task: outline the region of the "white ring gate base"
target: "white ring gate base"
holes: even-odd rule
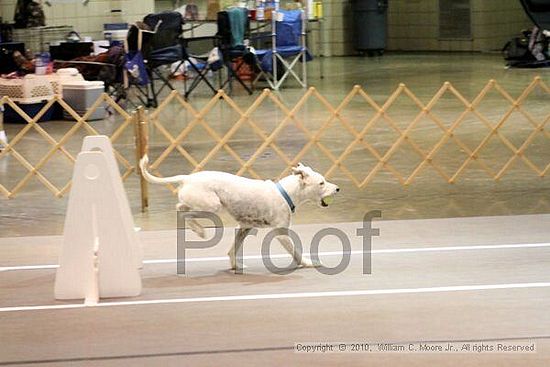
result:
[[[115,297],[136,296],[141,293],[141,280],[138,269],[142,262],[141,248],[134,227],[128,200],[124,190],[110,141],[106,136],[89,136],[84,139],[82,151],[78,156],[75,165],[65,222],[61,255],[55,281],[55,299],[84,299],[87,304],[96,304],[100,297]]]

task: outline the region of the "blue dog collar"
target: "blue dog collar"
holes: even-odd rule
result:
[[[292,213],[296,212],[295,211],[295,206],[292,200],[289,195],[279,182],[278,183],[277,181],[276,186],[280,193],[283,197],[287,203],[290,208]]]

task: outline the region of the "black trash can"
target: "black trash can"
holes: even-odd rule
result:
[[[386,44],[387,13],[388,5],[388,0],[352,0],[352,6],[354,25],[354,29],[355,49],[362,53],[366,53],[370,56],[377,54],[381,55],[384,51]]]

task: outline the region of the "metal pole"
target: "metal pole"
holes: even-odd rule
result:
[[[0,105],[0,151],[5,148],[5,147],[8,143],[8,139],[6,134],[4,130],[4,125],[3,121],[4,113],[4,109],[3,105]]]
[[[322,13],[318,20],[319,37],[318,40],[320,64],[320,78],[323,79],[324,77],[324,68],[325,48],[325,44],[324,23],[324,13]]]
[[[301,41],[302,51],[301,49],[302,55],[302,83],[304,88],[308,87],[307,86],[307,67],[306,62],[307,56],[306,37],[308,18],[309,11],[307,7],[307,1],[306,4],[306,10],[305,15],[303,11],[301,15],[302,19],[302,28]]]
[[[278,75],[277,64],[277,37],[276,30],[277,14],[276,12],[272,14],[271,24],[272,28],[272,66],[274,86],[274,90],[279,90],[278,79],[277,73]]]

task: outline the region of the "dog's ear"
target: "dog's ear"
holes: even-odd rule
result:
[[[300,176],[301,180],[305,178],[307,174],[305,170],[305,166],[301,163],[298,163],[298,166],[294,167],[292,167],[292,174]]]

